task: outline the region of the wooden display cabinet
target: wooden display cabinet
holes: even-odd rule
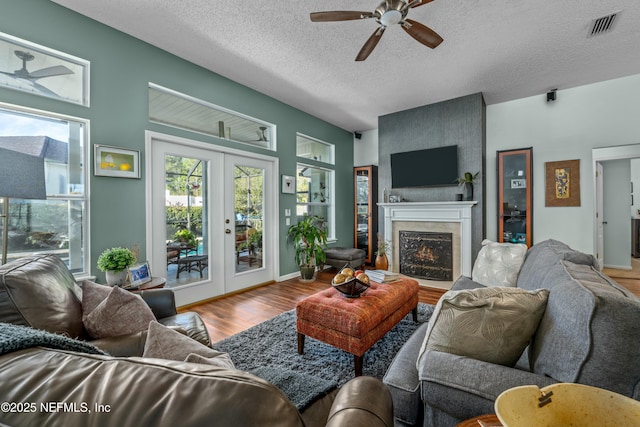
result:
[[[366,254],[366,263],[371,264],[375,259],[374,254],[376,250],[377,238],[378,216],[377,195],[378,191],[377,180],[377,166],[373,166],[354,167],[354,197],[355,201],[354,212],[354,247],[365,250]]]
[[[510,243],[526,243],[529,248],[533,243],[532,227],[533,223],[532,182],[532,148],[522,148],[524,149],[497,151],[498,211],[498,241]]]

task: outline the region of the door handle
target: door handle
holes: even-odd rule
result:
[[[228,234],[232,233],[231,232],[231,230],[229,229],[225,229],[225,233]]]
[[[604,225],[608,224],[607,221],[603,221],[602,224]]]

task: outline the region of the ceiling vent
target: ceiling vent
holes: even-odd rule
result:
[[[610,32],[612,31],[618,19],[620,12],[616,12],[609,15],[594,19],[593,20],[591,25],[589,28],[589,32],[588,37],[592,37]]]

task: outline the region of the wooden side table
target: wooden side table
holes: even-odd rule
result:
[[[481,415],[464,421],[456,425],[456,427],[502,427],[502,425],[498,418],[496,414],[487,414],[485,415]]]
[[[128,289],[129,290],[134,292],[152,289],[162,288],[165,286],[166,282],[166,278],[162,277],[152,277],[152,280],[141,285],[137,287]]]

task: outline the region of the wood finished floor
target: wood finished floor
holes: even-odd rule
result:
[[[195,311],[201,316],[207,327],[213,343],[247,329],[286,311],[294,309],[297,302],[309,295],[329,287],[331,279],[335,272],[328,271],[319,273],[316,281],[309,283],[302,283],[295,279],[288,280],[267,285],[186,308],[179,311]],[[627,271],[614,271],[605,268],[605,274],[611,275],[617,283],[627,288],[636,295],[640,297],[640,262],[638,262],[638,269],[635,273]],[[436,304],[441,295],[447,291],[439,288],[421,287],[419,293],[419,302],[431,304]]]
[[[295,308],[297,302],[312,294],[330,287],[330,282],[335,272],[323,272],[318,274],[317,280],[311,283],[302,283],[295,279],[278,282],[249,290],[235,295],[227,296],[195,306],[191,306],[180,311],[195,311],[201,316],[207,327],[212,341],[215,342],[247,329],[281,313]],[[419,296],[419,301],[434,305],[445,291],[444,289],[420,287]]]

